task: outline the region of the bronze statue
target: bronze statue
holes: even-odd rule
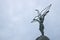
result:
[[[39,29],[42,35],[44,35],[44,25],[43,22],[44,22],[44,19],[46,15],[48,13],[51,6],[51,4],[43,10],[40,13],[39,10],[36,9],[35,11],[37,11],[38,14],[38,16],[35,17],[32,22],[37,21],[39,23]],[[38,19],[35,18],[38,17]],[[41,14],[43,12],[43,14]],[[44,11],[44,12],[43,11]]]

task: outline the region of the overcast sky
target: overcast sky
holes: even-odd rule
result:
[[[31,23],[31,22],[35,15],[36,17],[37,13],[36,14],[35,9],[37,9],[41,11],[41,10],[50,4],[52,4],[52,6],[49,13],[47,14],[44,21],[44,25],[45,29],[44,28],[45,34],[45,35],[49,37],[50,39],[51,40],[60,40],[60,0],[0,0],[0,40],[35,40],[38,36],[42,35],[41,34],[39,30],[39,24],[37,22]]]

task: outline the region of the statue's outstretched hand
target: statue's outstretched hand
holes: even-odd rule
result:
[[[31,21],[32,24],[35,20],[34,18],[33,21]]]

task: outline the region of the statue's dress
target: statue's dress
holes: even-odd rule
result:
[[[39,25],[39,29],[42,34],[43,36],[44,34],[44,27],[43,20],[44,22],[44,17],[40,17],[39,20],[40,20]]]

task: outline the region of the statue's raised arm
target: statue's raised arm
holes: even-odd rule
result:
[[[51,3],[44,11],[45,12],[41,15],[44,17],[45,17],[47,13],[48,13],[50,8],[52,5]]]

